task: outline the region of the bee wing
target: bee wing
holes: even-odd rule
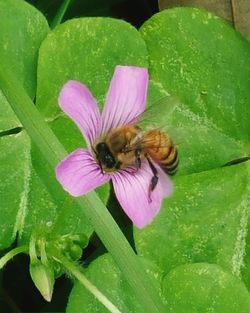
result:
[[[155,102],[151,103],[149,103],[146,109],[140,118],[139,124],[143,128],[150,126],[151,127],[156,128],[160,127],[161,128],[165,126],[168,123],[176,108],[180,102],[177,97],[171,96],[164,96]]]
[[[143,136],[142,138],[138,138],[135,142],[129,145],[130,146],[126,148],[126,153],[134,151],[139,147],[142,146],[147,146],[148,149],[161,148],[161,146],[157,143],[156,143],[151,139],[145,139]],[[162,147],[164,147],[163,145]]]
[[[176,128],[176,124],[174,120],[178,106],[182,103],[177,97],[173,96],[165,96],[152,103],[149,103],[144,113],[139,117],[139,121],[138,126],[145,131],[149,129],[158,129],[165,132],[170,135],[174,142],[177,143],[182,141],[180,137]]]

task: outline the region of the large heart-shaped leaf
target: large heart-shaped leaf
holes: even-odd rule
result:
[[[146,42],[149,53],[149,63],[151,78],[160,84],[170,93],[178,97],[182,104],[176,107],[171,120],[159,110],[159,120],[169,124],[179,132],[177,139],[182,160],[181,170],[190,173],[208,169],[220,166],[231,160],[245,156],[249,154],[249,99],[250,67],[249,63],[250,53],[250,45],[244,38],[223,21],[210,13],[194,9],[177,8],[159,13],[146,22],[141,29],[141,33]]]
[[[181,101],[205,122],[209,122],[217,130],[243,143],[248,144],[250,135],[249,112],[249,100],[250,67],[249,63],[250,51],[250,43],[222,20],[208,12],[187,8],[177,8],[170,10],[164,11],[155,15],[142,26],[141,33],[147,45],[149,53],[149,62],[151,78],[160,83],[169,92],[179,97]]]
[[[179,133],[181,139],[179,144],[180,164],[179,176],[174,179],[175,192],[172,198],[165,201],[160,213],[152,224],[141,231],[135,230],[136,245],[138,253],[153,260],[167,272],[179,264],[204,261],[218,264],[239,277],[244,264],[245,240],[248,230],[249,204],[249,162],[229,167],[221,166],[235,159],[247,160],[249,153],[249,122],[250,44],[222,20],[205,11],[184,8],[168,10],[157,14],[144,24],[140,31],[148,47],[151,78],[181,100],[181,105],[177,105],[169,116],[165,116],[162,109],[154,108],[158,119]]]
[[[108,18],[81,18],[71,20],[64,23],[59,26],[52,32],[49,35],[43,43],[40,51],[38,69],[38,79],[37,104],[40,110],[45,116],[50,118],[57,115],[60,110],[57,103],[57,98],[62,85],[68,80],[73,79],[78,80],[87,85],[93,94],[97,99],[105,95],[116,64],[147,66],[147,53],[145,44],[136,30],[126,22]]]

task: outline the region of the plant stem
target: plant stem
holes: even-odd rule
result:
[[[24,246],[20,246],[15,248],[11,250],[7,253],[1,258],[0,259],[0,269],[2,269],[8,261],[10,261],[12,258],[21,253],[27,253],[29,250],[27,245],[22,245]]]
[[[52,251],[48,250],[53,258],[64,266],[66,270],[74,276],[82,285],[100,301],[111,313],[121,313],[121,311],[105,296],[102,292],[98,290],[96,286],[91,283],[80,270],[79,266],[75,265],[72,261],[70,261],[62,254],[54,249]]]
[[[93,191],[83,197],[75,198],[86,217],[91,223],[97,234],[101,240],[113,257],[118,266],[130,285],[138,301],[144,309],[143,312],[154,313],[158,313],[166,311],[154,282],[145,272],[144,268],[116,223],[107,209],[95,192]],[[18,80],[3,63],[0,66],[0,87],[20,121],[28,133],[31,139],[40,150],[44,157],[53,169],[67,155],[66,151],[52,131],[48,126]]]
[[[51,26],[51,29],[55,28],[56,26],[60,24],[66,12],[71,1],[72,0],[64,0],[61,5],[56,15],[51,23],[50,28]]]

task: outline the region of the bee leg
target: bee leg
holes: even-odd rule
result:
[[[135,149],[135,164],[137,169],[141,168],[141,149]]]
[[[123,164],[119,161],[118,160],[115,166],[115,170],[116,168],[117,170],[121,168],[121,164]]]
[[[151,194],[157,185],[158,184],[159,176],[158,172],[154,165],[150,159],[150,158],[147,157],[147,160],[152,171],[153,175],[153,178],[152,176],[149,188],[149,198],[150,202],[152,201],[151,196]]]

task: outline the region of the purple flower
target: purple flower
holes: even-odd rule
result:
[[[149,195],[149,188],[153,174],[147,160],[143,160],[141,167],[138,171],[135,167],[131,166],[110,172],[104,172],[95,157],[95,153],[92,147],[111,130],[120,126],[135,124],[145,109],[148,81],[148,74],[147,69],[139,67],[127,66],[116,66],[114,74],[108,92],[104,109],[101,114],[94,98],[88,89],[78,81],[70,81],[65,84],[60,92],[59,103],[62,109],[77,125],[87,141],[88,149],[78,148],[60,162],[56,169],[56,177],[66,191],[76,197],[84,194],[107,182],[111,179],[116,196],[126,214],[139,229],[148,224],[158,212],[163,198],[170,195],[172,191],[172,187],[169,178],[157,164],[154,164],[157,169],[159,176],[158,182],[154,190]]]

